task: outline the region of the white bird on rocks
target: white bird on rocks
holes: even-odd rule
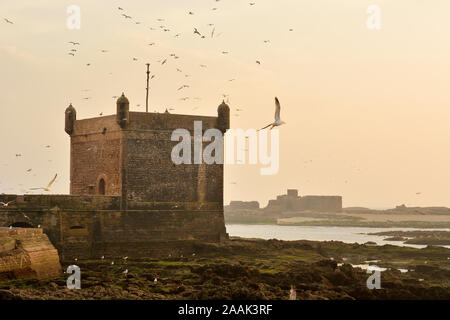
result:
[[[100,258],[103,260],[104,260],[105,256],[104,255]]]
[[[123,270],[123,274],[127,275],[128,274],[128,270],[127,268],[124,272]]]
[[[275,97],[275,106],[276,104],[275,113],[275,122],[272,123],[258,130],[259,131],[264,129],[270,127],[270,131],[273,127],[280,126],[285,123],[287,122],[282,121],[280,117],[280,109],[281,111],[280,103],[277,97]]]
[[[114,265],[114,261],[113,262],[112,260],[111,265]]]
[[[158,281],[156,277],[154,280],[154,283],[158,283],[156,282]]]

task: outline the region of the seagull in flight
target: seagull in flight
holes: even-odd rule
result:
[[[51,187],[55,181],[57,177],[57,174],[55,174],[54,178],[51,180],[47,186],[48,187],[42,188],[30,188],[30,190],[39,190],[41,189],[45,191],[50,191]]]
[[[282,121],[280,117],[280,112],[281,106],[280,108],[280,103],[277,97],[275,97],[275,106],[276,104],[275,113],[275,121],[272,123],[258,130],[259,131],[264,129],[270,127],[270,131],[273,127],[277,126],[281,126],[281,125],[286,123],[287,122]]]
[[[200,32],[196,29],[198,28],[194,28],[194,34],[199,34],[197,35],[201,36]]]
[[[184,88],[189,88],[189,85],[182,85],[179,89],[178,87],[178,91],[183,89]]]
[[[10,24],[14,24],[14,23],[6,18],[4,18],[5,22]]]
[[[71,41],[69,43],[73,45],[80,45],[80,43]]]
[[[10,204],[16,201],[14,200],[12,201],[10,201],[6,203],[2,202],[0,202],[0,205],[3,207],[8,207],[9,205]]]

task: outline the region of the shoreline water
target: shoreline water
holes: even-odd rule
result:
[[[389,236],[369,235],[371,233],[390,231],[417,231],[423,229],[417,228],[384,228],[362,227],[317,226],[285,226],[265,224],[226,224],[228,234],[232,237],[271,239],[275,239],[288,241],[299,240],[324,241],[341,241],[345,243],[354,243],[363,244],[370,241],[380,245],[390,245],[411,247],[416,248],[425,248],[427,245],[406,244],[400,241],[384,241]],[[433,229],[425,228],[422,230],[431,231],[450,231],[448,228],[437,228]],[[450,248],[447,244],[441,247]]]

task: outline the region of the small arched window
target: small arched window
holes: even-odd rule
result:
[[[98,188],[98,193],[101,195],[105,195],[106,191],[105,181],[102,177],[99,181]]]

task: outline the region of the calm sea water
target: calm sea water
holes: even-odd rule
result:
[[[384,238],[389,238],[385,236],[367,235],[370,233],[389,231],[403,231],[426,230],[431,231],[435,230],[444,231],[450,231],[450,229],[425,229],[403,228],[375,228],[353,227],[295,226],[263,225],[229,224],[225,226],[230,236],[235,236],[247,238],[275,239],[284,240],[300,240],[329,241],[333,240],[348,243],[357,243],[362,244],[371,241],[381,245],[388,244],[400,246],[408,246],[418,248],[427,247],[423,245],[404,244],[398,241],[385,241]],[[450,248],[449,245],[444,247]]]

